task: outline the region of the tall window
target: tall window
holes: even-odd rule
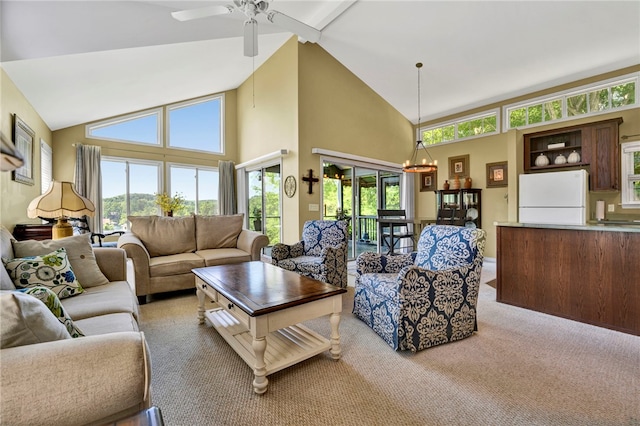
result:
[[[41,194],[44,194],[48,189],[53,177],[52,174],[52,150],[50,146],[46,142],[41,139],[40,141],[41,163]]]
[[[192,213],[204,215],[214,215],[219,214],[218,199],[218,194],[219,178],[217,169],[194,166],[169,164],[170,188],[171,195],[180,194],[185,198],[186,204],[186,208],[178,213],[178,215],[188,215]]]
[[[621,154],[622,196],[622,208],[640,208],[640,141],[622,144]]]
[[[216,96],[172,105],[167,108],[169,135],[168,136],[167,146],[173,148],[195,150],[213,153],[223,153],[223,96]]]
[[[123,116],[113,119],[103,121],[86,126],[86,136],[89,138],[109,140],[120,142],[137,143],[160,145],[162,144],[162,108],[155,109]]]
[[[127,217],[131,215],[139,216],[144,215],[156,215],[160,213],[159,208],[155,202],[155,194],[160,191],[161,162],[109,157],[101,157],[102,186],[103,228],[106,231],[127,229]]]

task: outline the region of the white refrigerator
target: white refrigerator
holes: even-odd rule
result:
[[[576,170],[572,171],[552,172],[529,174],[520,174],[519,179],[519,223],[582,225],[586,224],[587,214],[588,173],[584,170]]]

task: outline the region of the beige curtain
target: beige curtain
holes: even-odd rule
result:
[[[218,196],[219,210],[219,214],[224,215],[237,213],[237,208],[235,186],[235,176],[234,163],[231,161],[219,161],[218,165],[219,179],[219,192]]]
[[[102,200],[101,169],[100,165],[101,161],[101,148],[98,146],[93,146],[76,144],[75,186],[78,193],[92,201],[96,209],[93,217],[86,217],[91,231],[95,233],[102,233]]]

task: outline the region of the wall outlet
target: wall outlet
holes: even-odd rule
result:
[[[608,212],[615,212],[615,205],[613,204],[608,204]]]
[[[309,211],[319,211],[319,204],[310,204],[308,205]]]

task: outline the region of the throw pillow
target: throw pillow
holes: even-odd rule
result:
[[[242,230],[244,214],[239,214],[235,215],[206,216],[198,215],[195,216],[196,222],[196,242],[198,250],[222,248],[236,248],[238,236]]]
[[[0,345],[1,349],[45,342],[66,339],[72,338],[67,330],[55,317],[41,301],[31,296],[18,292],[5,291],[0,294]]]
[[[79,294],[84,291],[78,281],[72,269],[64,248],[59,249],[43,256],[31,256],[23,258],[9,259],[2,259],[2,262],[17,288],[24,288],[40,286],[46,287],[50,289],[61,299]]]
[[[175,217],[147,216],[129,216],[128,219],[131,224],[131,232],[141,240],[151,257],[185,253],[191,253],[196,250],[195,233],[195,221],[193,216]]]
[[[75,325],[71,318],[67,313],[56,294],[48,288],[39,286],[25,289],[17,290],[34,297],[41,301],[60,322],[67,330],[73,339],[74,338],[84,336],[83,332],[78,328]]]
[[[65,248],[70,262],[79,283],[85,288],[93,287],[108,284],[109,281],[99,268],[90,241],[90,234],[84,234],[64,238],[56,240],[51,240],[37,241],[33,240],[21,241],[13,241],[13,249],[16,257],[22,257],[43,255],[61,248]]]

